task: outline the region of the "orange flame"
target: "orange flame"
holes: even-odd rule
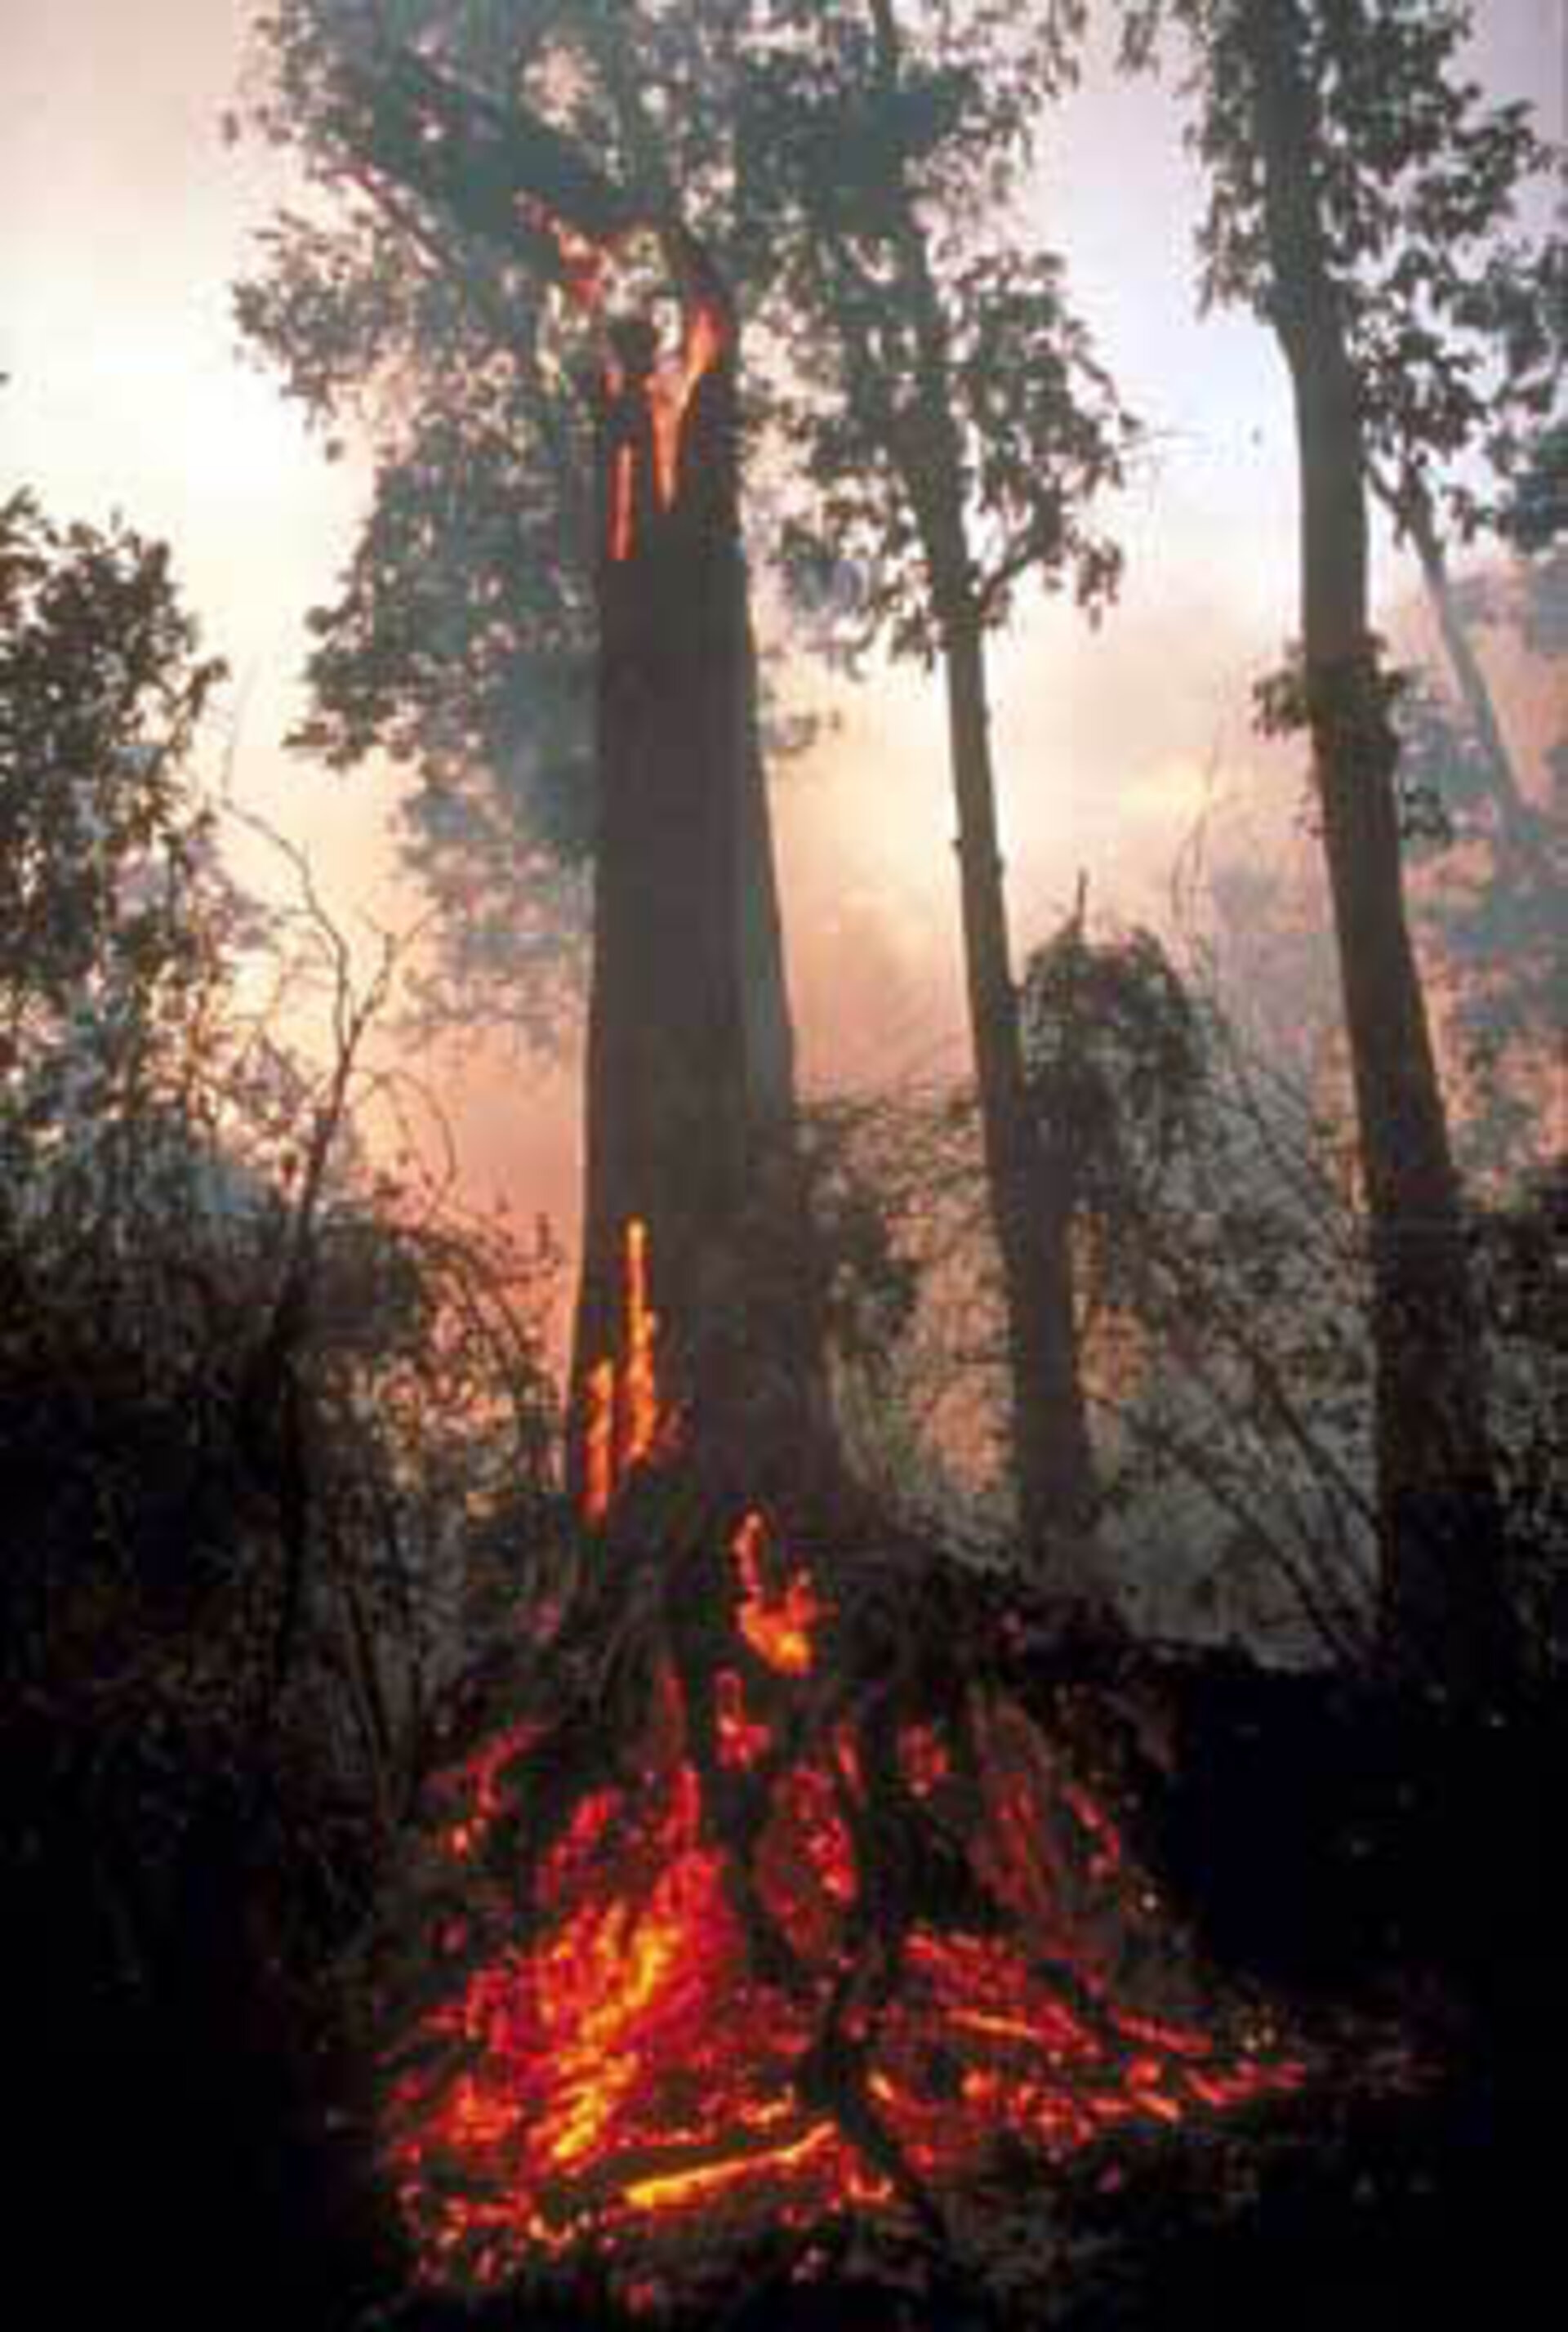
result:
[[[725,328],[715,309],[709,302],[695,305],[684,328],[679,365],[655,378],[650,386],[654,430],[655,486],[662,509],[673,509],[676,499],[682,434],[688,409],[701,379],[716,366],[725,348]]]
[[[754,1509],[745,1514],[731,1542],[742,1591],[737,1620],[742,1636],[765,1664],[780,1675],[798,1676],[809,1672],[813,1658],[812,1632],[821,1615],[821,1607],[808,1573],[799,1569],[792,1572],[781,1591],[770,1590],[762,1575],[761,1556],[768,1539],[768,1526],[762,1515]]]
[[[659,1425],[659,1406],[654,1348],[658,1322],[647,1301],[647,1231],[645,1222],[633,1218],[626,1229],[626,1358],[624,1390],[625,1412],[619,1468],[622,1477],[646,1459],[654,1449]]]
[[[617,1493],[630,1474],[655,1455],[661,1441],[674,1433],[674,1421],[661,1410],[655,1351],[659,1321],[648,1303],[646,1225],[636,1217],[626,1223],[624,1237],[624,1362],[618,1367],[613,1358],[601,1358],[586,1372],[585,1391],[582,1514],[591,1527],[603,1524]]]
[[[602,1359],[590,1369],[587,1375],[583,1506],[584,1517],[592,1526],[601,1524],[608,1512],[617,1480],[614,1428],[616,1374],[614,1362]]]
[[[680,465],[685,419],[700,382],[719,363],[728,341],[724,321],[712,301],[697,301],[686,313],[679,358],[652,371],[644,385],[651,424],[655,497],[661,511],[674,510],[680,489]],[[609,482],[608,546],[611,559],[621,563],[630,558],[635,545],[635,453],[629,441],[615,448]],[[607,386],[612,397],[620,393],[622,383],[617,368],[607,373]]]
[[[609,553],[613,561],[620,564],[630,558],[634,537],[633,500],[635,479],[634,449],[630,443],[623,443],[615,449],[611,468],[608,530]]]
[[[752,1717],[748,1708],[743,1682],[736,1669],[721,1669],[715,1680],[715,1716],[721,1762],[728,1766],[747,1769],[765,1754],[773,1743],[771,1728]]]
[[[453,1980],[418,2015],[390,2089],[389,2165],[426,2282],[493,2286],[542,2255],[592,2251],[640,2291],[693,2230],[702,2251],[782,2227],[806,2235],[853,2213],[891,2225],[906,2205],[888,2166],[894,2155],[929,2191],[980,2190],[1004,2134],[1048,2165],[1123,2127],[1200,2120],[1301,2086],[1307,2069],[1263,2021],[1230,2019],[1227,2040],[1129,1988],[1128,1971],[1161,1905],[1107,1811],[1012,1699],[974,1688],[961,1708],[967,1754],[934,1715],[903,1724],[895,1737],[905,1785],[964,1866],[979,1914],[942,1927],[915,1916],[869,2006],[849,2010],[841,2027],[860,2080],[860,2121],[827,2111],[812,2067],[865,1943],[862,1895],[886,1884],[864,1824],[874,1816],[852,1720],[838,1713],[815,1733],[787,1703],[812,1669],[825,1603],[805,1567],[786,1563],[755,1508],[732,1529],[736,1630],[770,1677],[721,1665],[712,1676],[717,1765],[732,1787],[775,1759],[750,1855],[750,1914],[693,1752],[682,1680],[668,1662],[656,1672],[644,1731],[612,1782],[586,1792],[531,1870],[521,1933],[496,1869],[503,1810],[525,1798],[545,1726],[520,1722],[485,1744],[449,1783],[437,1842],[472,1889],[473,1909],[434,1930]],[[604,1359],[588,1375],[584,1512],[601,1522],[626,1474],[653,1458],[670,1429],[660,1405],[645,1224],[626,1227],[624,1366]],[[753,1955],[758,1907],[801,1972],[787,1989],[761,1975]]]
[[[538,2252],[590,2247],[646,2274],[652,2246],[693,2226],[739,2242],[765,2228],[817,2228],[852,2210],[888,2222],[901,2206],[880,2165],[795,2084],[837,1979],[861,1884],[831,1760],[803,1758],[779,1782],[753,1864],[765,1907],[810,1973],[810,1997],[783,1993],[756,1976],[720,1849],[712,1840],[675,1677],[665,1672],[641,1758],[642,1782],[588,1794],[539,1868],[527,1945],[506,1942],[425,2017],[394,2098],[393,2168],[427,2281],[497,2284]],[[936,2189],[982,2176],[999,2133],[1009,2133],[1048,2165],[1129,2126],[1200,2121],[1300,2086],[1307,2070],[1262,2020],[1236,2023],[1223,2044],[1194,2023],[1124,2000],[1106,1955],[1059,1903],[1049,1929],[910,1930],[898,1982],[873,2026],[851,2036],[865,2053],[865,2093],[889,2137],[917,2176]],[[1050,1760],[1024,1758],[1029,1722],[1013,1704],[974,1698],[976,1740],[1010,1744],[1009,1780],[1025,1773],[1017,1822],[1044,1839],[1070,1898],[1078,1822],[1037,1795]],[[1014,1909],[1004,1868],[1018,1834],[988,1812],[972,1861],[998,1913]],[[1127,1874],[1108,1882],[1123,1928],[1149,1922],[1147,1884]],[[456,2072],[430,2076],[419,2057],[444,2043],[458,2052]],[[917,1763],[942,1788],[948,1763],[923,1742]],[[1051,1970],[1073,1969],[1069,1995]]]

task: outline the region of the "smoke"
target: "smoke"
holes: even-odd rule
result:
[[[239,81],[254,0],[81,0],[73,9],[12,8],[0,109],[0,193],[10,225],[7,313],[0,324],[6,459],[0,486],[33,483],[58,514],[103,518],[112,506],[170,541],[188,594],[244,683],[238,762],[247,798],[310,848],[328,904],[349,931],[368,907],[384,924],[411,923],[423,903],[399,884],[391,835],[397,782],[385,770],[339,782],[288,760],[279,741],[298,715],[304,609],[329,597],[356,533],[368,480],[351,459],[330,467],[269,379],[237,362],[228,290],[282,187],[282,163],[252,147],[225,150],[218,125]],[[1096,633],[1059,602],[1027,599],[992,659],[994,730],[1015,957],[1049,933],[1087,874],[1092,909],[1168,923],[1172,872],[1201,824],[1212,856],[1266,856],[1301,846],[1299,759],[1263,748],[1249,730],[1249,690],[1295,627],[1295,487],[1286,385],[1266,333],[1240,320],[1194,321],[1190,242],[1195,184],[1171,88],[1117,87],[1097,71],[1051,125],[1037,199],[1102,353],[1149,429],[1149,450],[1114,523],[1129,553],[1122,601]],[[904,667],[835,699],[843,724],[774,783],[792,994],[808,1087],[963,1075],[968,1058],[941,679]],[[498,1047],[461,1064],[420,1058],[454,1125],[466,1186],[571,1228],[577,1206],[577,1094],[571,1068],[524,1065]],[[1478,62],[1501,92],[1535,90],[1554,120],[1561,11],[1497,0],[1483,10]]]

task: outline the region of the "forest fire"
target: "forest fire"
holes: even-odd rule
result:
[[[665,1590],[630,1725],[620,1734],[602,1706],[586,1754],[581,1712],[531,1715],[487,1742],[444,1782],[436,1857],[446,1876],[424,1998],[390,2065],[387,2153],[400,2204],[428,2281],[470,2289],[591,2259],[634,2295],[678,2289],[684,2256],[813,2234],[846,2221],[940,2232],[950,2199],[979,2191],[1007,2164],[1047,2167],[1131,2127],[1195,2123],[1300,2085],[1306,2069],[1258,2014],[1230,2013],[1222,2039],[1199,2020],[1161,1904],[1085,1778],[1005,1690],[982,1681],[867,1676],[854,1649],[854,1581],[832,1598],[751,1511],[729,1532],[719,1561],[695,1557],[674,1584],[656,1551],[625,1582]],[[678,1463],[678,1429],[658,1409],[644,1228],[626,1233],[624,1355],[598,1371],[587,1514],[606,1547],[634,1477]]]

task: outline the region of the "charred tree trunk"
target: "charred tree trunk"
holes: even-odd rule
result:
[[[600,273],[628,233],[655,226],[683,296],[684,340],[678,369],[662,364],[651,326],[630,320],[613,330],[618,355],[600,384],[598,758],[599,791],[594,953],[588,1044],[583,1241],[571,1376],[569,1472],[574,1495],[583,1491],[589,1376],[605,1362],[620,1405],[636,1376],[622,1345],[629,1227],[643,1224],[651,1307],[664,1328],[660,1370],[678,1411],[766,1496],[776,1476],[831,1469],[820,1324],[793,1132],[793,1053],[759,729],[757,669],[739,520],[736,322],[723,287],[675,216],[674,189],[650,198],[610,179],[586,148],[521,103],[500,104],[440,73],[413,51],[376,46],[369,60],[342,65],[345,91],[367,104],[361,132],[373,169],[410,188],[575,299],[598,303]],[[624,1458],[627,1420],[602,1419]]]
[[[1314,163],[1314,100],[1301,63],[1303,27],[1296,0],[1246,0],[1242,16],[1273,281],[1272,320],[1293,378],[1302,493],[1302,587],[1306,703],[1342,981],[1372,1245],[1374,1426],[1383,1633],[1391,1662],[1457,1693],[1488,1688],[1511,1665],[1501,1521],[1487,1430],[1483,1352],[1440,1086],[1405,912],[1395,779],[1398,753],[1369,622],[1367,464],[1358,387],[1317,204]]]
[[[694,332],[712,332],[706,362],[671,416],[647,332],[626,330],[601,413],[599,464],[604,523],[599,567],[598,830],[585,1108],[583,1248],[575,1330],[572,1458],[580,1493],[591,1370],[611,1360],[622,1388],[627,1226],[647,1226],[648,1298],[660,1331],[660,1372],[675,1410],[764,1496],[776,1471],[805,1465],[825,1431],[817,1314],[804,1259],[803,1197],[791,1148],[793,1052],[758,724],[756,665],[739,519],[733,323],[712,287],[687,318],[688,363]]]

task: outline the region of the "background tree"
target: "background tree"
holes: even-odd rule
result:
[[[1450,144],[1452,166],[1465,172],[1462,211],[1443,210],[1452,188],[1428,188],[1403,226],[1399,274],[1382,287],[1369,391],[1369,484],[1414,554],[1505,847],[1524,879],[1552,879],[1541,854],[1538,821],[1516,768],[1469,627],[1480,598],[1455,588],[1449,547],[1512,532],[1511,516],[1533,469],[1533,452],[1563,391],[1565,345],[1559,319],[1568,290],[1568,247],[1555,238],[1534,246],[1509,231],[1525,197],[1543,179],[1550,158],[1521,107],[1477,119],[1472,95],[1439,75],[1429,98],[1429,139]],[[1457,20],[1442,29],[1446,54],[1459,35]]]
[[[216,853],[217,811],[192,774],[191,750],[222,664],[204,658],[163,549],[124,528],[54,527],[26,496],[0,511],[0,868],[9,911],[0,980],[7,1046],[0,1087],[0,1244],[7,1300],[2,1462],[20,1551],[6,1573],[8,1656],[47,1672],[52,1632],[121,1587],[185,1627],[242,1575],[251,1617],[272,1604],[282,1644],[286,1610],[332,1604],[327,1541],[364,1545],[368,1490],[329,1492],[325,1483],[377,1476],[406,1553],[425,1527],[414,1524],[415,1441],[423,1434],[452,1513],[495,1490],[486,1467],[543,1486],[551,1462],[531,1278],[503,1242],[462,1227],[432,1192],[403,1192],[368,1167],[351,1117],[357,1098],[387,1080],[365,1052],[390,966],[355,997],[345,943],[324,917],[301,862],[300,903],[262,913],[226,883]],[[281,998],[324,974],[335,1046],[320,1069],[281,1044],[270,1018],[235,1009],[233,985],[242,961]]]
[[[1199,950],[1181,970],[1154,934],[1138,929],[1090,935],[1080,914],[1029,960],[1023,997],[1032,1090],[1043,1103],[1066,1085],[1052,1119],[1076,1129],[1066,1167],[1075,1202],[1074,1262],[1091,1392],[1102,1419],[1107,1534],[1123,1605],[1143,1630],[1236,1634],[1298,1658],[1305,1645],[1356,1667],[1370,1650],[1372,1482],[1364,1407],[1366,1339],[1356,1300],[1355,1235],[1329,1128],[1276,1058],[1265,1063],[1226,1011]]]
[[[1540,655],[1547,632],[1531,615],[1548,575],[1551,454],[1568,388],[1568,249],[1559,230],[1527,236],[1523,224],[1530,200],[1544,196],[1552,158],[1522,105],[1483,116],[1469,91],[1439,72],[1427,91],[1429,143],[1448,144],[1462,181],[1428,183],[1405,211],[1398,263],[1372,286],[1377,313],[1367,324],[1369,485],[1419,565],[1454,710],[1416,681],[1397,707],[1407,838],[1461,846],[1415,895],[1460,989],[1457,1022],[1474,1075],[1464,1153],[1499,1171],[1551,1135],[1537,1105],[1545,1049],[1561,1044],[1560,952],[1553,935],[1568,924],[1568,892],[1540,782],[1514,744],[1482,651],[1485,639],[1510,632]],[[1450,50],[1462,27],[1457,18],[1437,30]],[[1457,578],[1454,554],[1468,554],[1472,571]],[[1489,570],[1474,571],[1475,556],[1490,549]],[[1436,807],[1440,832],[1422,818]]]
[[[1020,1005],[1031,1101],[1070,1203],[1069,1249],[1085,1397],[1094,1421],[1101,1499],[1095,1579],[1141,1639],[1227,1643],[1364,1673],[1375,1648],[1375,1523],[1361,1227],[1344,1167],[1343,1130],[1266,1043],[1240,1029],[1223,1002],[1200,937],[1179,961],[1151,932],[1076,916],[1028,960]],[[857,1095],[837,1103],[819,1135],[839,1219],[854,1228],[841,1292],[854,1333],[839,1343],[850,1448],[887,1510],[987,1569],[1007,1563],[1012,1538],[990,1439],[1007,1350],[989,1225],[980,1136],[973,1092],[940,1088]],[[1508,1458],[1526,1471],[1553,1411],[1511,1369]]]
[[[797,497],[786,534],[795,580],[808,594],[843,578],[866,636],[943,667],[958,837],[964,960],[991,1220],[1000,1260],[1009,1353],[1013,1463],[1024,1546],[1045,1577],[1093,1524],[1095,1488],[1074,1332],[1066,1199],[1043,1162],[1027,1099],[1000,854],[985,646],[1025,580],[1071,586],[1092,612],[1114,591],[1117,555],[1085,522],[1085,504],[1117,478],[1127,428],[1064,298],[1060,261],[1021,244],[1009,205],[1023,179],[1041,110],[1069,73],[1073,12],[1049,8],[1019,28],[990,8],[916,8],[872,0],[865,5],[770,9],[772,42],[751,80],[756,203],[787,227],[775,261],[796,320],[788,345],[801,387],[785,413],[814,496]]]
[[[196,627],[174,594],[167,551],[127,529],[57,528],[25,492],[0,506],[0,1037],[5,1097],[14,1128],[69,1116],[87,1129],[171,1075],[167,1039],[211,970],[224,894],[213,860],[212,824],[185,775],[193,736],[224,665],[198,656]]]
[[[592,559],[596,522],[583,445],[583,413],[559,366],[540,362],[550,315],[549,288],[459,223],[372,194],[365,157],[340,134],[339,41],[367,36],[375,11],[292,0],[261,19],[250,122],[270,141],[291,148],[325,203],[282,215],[262,237],[259,267],[234,294],[240,331],[340,453],[345,433],[368,440],[375,461],[371,505],[336,602],[313,612],[310,712],[299,741],[335,768],[349,769],[379,748],[416,778],[404,811],[406,851],[437,900],[446,903],[428,998],[438,1019],[498,1019],[537,1042],[551,1042],[581,975],[587,899],[581,872],[592,833]],[[483,86],[485,60],[502,85],[537,53],[537,10],[404,10],[398,21],[412,41],[447,26]]]
[[[1403,0],[1329,8],[1297,1],[1199,0],[1178,9],[1196,36],[1203,107],[1199,137],[1214,189],[1203,235],[1206,296],[1250,303],[1276,333],[1294,386],[1302,492],[1303,664],[1265,702],[1274,722],[1308,727],[1341,969],[1371,1239],[1378,1496],[1387,1645],[1395,1658],[1462,1689],[1506,1668],[1508,1635],[1500,1525],[1486,1422],[1485,1365],[1443,1103],[1404,907],[1391,689],[1371,626],[1368,511],[1371,469],[1384,449],[1442,444],[1445,312],[1462,293],[1448,258],[1496,222],[1499,180],[1512,185],[1528,133],[1517,110],[1487,113],[1450,76],[1466,12]],[[1409,320],[1414,301],[1429,301],[1424,330],[1413,338]],[[1381,292],[1391,282],[1410,295],[1391,307]]]

